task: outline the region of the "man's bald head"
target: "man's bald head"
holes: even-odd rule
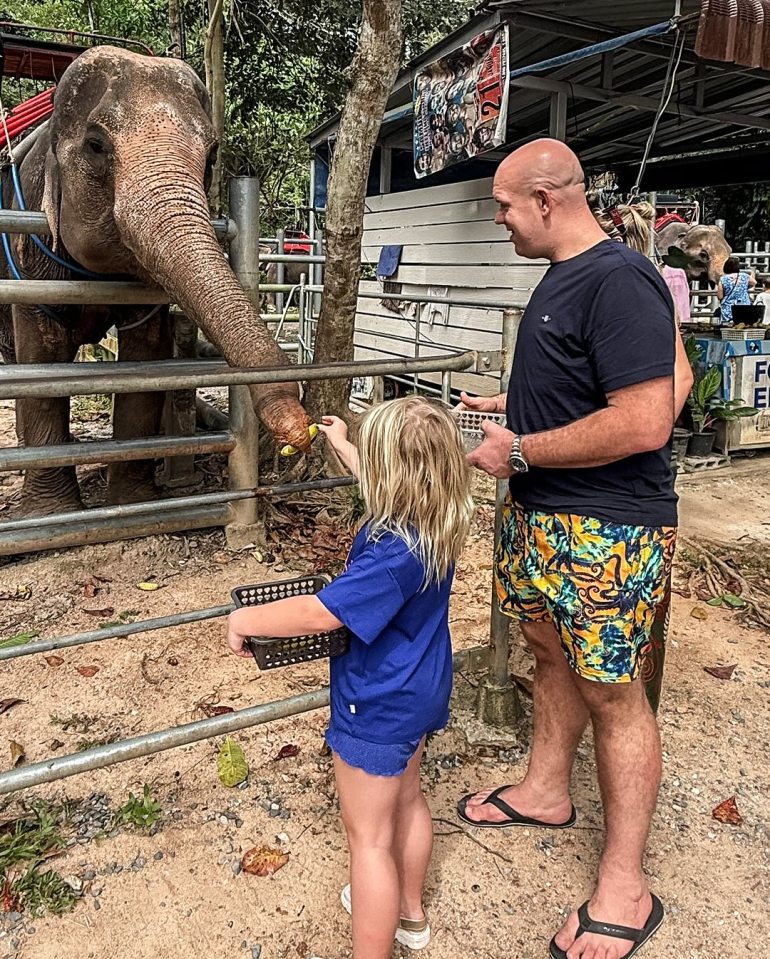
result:
[[[590,246],[604,237],[589,209],[586,201],[584,172],[575,153],[561,141],[550,139],[539,139],[519,148],[502,162],[495,175],[493,194],[499,206],[496,222],[507,226],[518,255],[530,258],[546,258],[552,261],[562,259],[576,246],[581,246],[588,238]]]
[[[543,189],[553,192],[567,191],[571,193],[584,192],[585,176],[577,156],[568,146],[559,140],[544,138],[529,143],[515,151],[502,162],[495,177],[495,185],[511,188],[519,192],[527,192]]]

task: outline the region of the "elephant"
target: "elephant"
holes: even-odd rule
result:
[[[292,263],[287,261],[284,265],[284,283],[294,285],[299,285],[301,276],[304,273],[306,277],[306,282],[311,282],[310,274],[312,269],[311,265],[305,262]],[[275,285],[278,281],[278,264],[272,262],[267,264],[266,273],[266,283]],[[267,304],[272,305],[274,309],[276,305],[276,293],[268,293],[266,297]],[[272,248],[268,248],[267,252],[273,252]]]
[[[19,173],[25,207],[46,212],[51,234],[40,238],[60,259],[55,262],[27,236],[15,236],[10,248],[21,275],[31,279],[79,279],[68,263],[104,276],[132,279],[162,287],[234,367],[287,366],[287,356],[276,344],[229,267],[211,226],[207,190],[218,149],[207,90],[194,71],[181,60],[146,56],[109,46],[91,47],[68,67],[57,86],[51,119],[20,163]],[[80,345],[97,342],[113,324],[118,328],[119,361],[156,360],[172,356],[172,338],[167,307],[16,306],[0,308],[0,345],[5,363],[72,363]],[[310,419],[301,405],[296,383],[250,386],[254,410],[278,443],[308,450]],[[17,399],[17,433],[26,447],[70,442],[68,398]],[[24,480],[22,510],[43,514],[82,507],[74,467],[27,470]],[[116,439],[156,435],[160,430],[163,392],[115,395],[112,431]],[[122,503],[151,498],[154,462],[111,463],[108,472],[108,502]],[[21,206],[7,175],[2,184],[4,206]]]
[[[656,246],[658,251],[669,265],[685,269],[690,280],[706,280],[715,285],[722,275],[724,264],[732,251],[720,229],[712,225],[689,225],[678,221],[664,227],[656,236]],[[670,247],[676,247],[678,252],[670,253]]]

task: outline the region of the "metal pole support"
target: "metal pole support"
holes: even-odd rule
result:
[[[277,255],[284,255],[285,251],[285,232],[282,228],[276,230],[277,244]],[[285,283],[285,263],[281,261],[276,263],[276,283],[280,285]],[[282,292],[276,294],[275,298],[276,304],[276,309],[279,314],[282,314],[285,306],[285,296]]]
[[[510,619],[500,611],[495,578],[493,573],[490,622],[490,639],[487,677],[478,686],[476,712],[479,719],[490,725],[499,727],[512,726],[521,714],[521,708],[516,688],[511,680],[509,669],[510,643]],[[523,310],[504,310],[503,315],[501,375],[501,392],[507,391],[518,332]],[[494,532],[494,552],[496,557],[501,534],[503,505],[508,489],[507,480],[498,480],[496,484],[496,498]]]
[[[236,177],[231,179],[229,186],[229,211],[237,226],[237,235],[230,245],[230,265],[258,314],[259,310],[259,180],[254,177]],[[250,392],[247,386],[230,386],[229,391],[229,414],[230,430],[237,443],[228,458],[229,490],[239,490],[253,488],[259,485],[259,432],[258,421],[253,409]],[[230,507],[231,521],[224,527],[228,546],[237,549],[260,540],[262,532],[258,525],[257,500],[246,499],[232,503]]]

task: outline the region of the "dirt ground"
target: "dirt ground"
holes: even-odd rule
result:
[[[217,778],[216,757],[221,740],[211,740],[35,788],[0,805],[0,823],[11,820],[32,800],[76,802],[62,833],[71,844],[48,864],[83,892],[71,913],[35,918],[0,912],[0,955],[37,959],[210,959],[350,956],[348,918],[339,905],[339,890],[346,881],[346,848],[337,813],[330,760],[321,745],[327,711],[321,710],[234,734],[251,767],[244,788],[225,788]],[[667,922],[644,956],[657,959],[734,959],[765,954],[769,937],[770,849],[770,657],[766,630],[747,626],[733,610],[709,607],[688,590],[687,553],[681,554],[677,572],[661,720],[665,760],[664,779],[646,864],[653,887],[668,908]],[[465,733],[479,675],[457,677],[454,722],[429,744],[423,778],[436,822],[435,856],[429,875],[427,906],[435,936],[428,957],[546,959],[548,940],[570,907],[587,898],[601,846],[601,813],[590,740],[581,747],[573,781],[579,824],[567,832],[465,830],[455,820],[455,801],[470,789],[517,780],[525,770],[531,702],[522,694],[524,717],[516,730],[501,739],[490,730],[488,746],[469,745]],[[0,715],[0,747],[8,760],[9,740],[23,745],[27,764],[116,737],[123,738],[203,717],[202,703],[240,708],[310,690],[327,681],[327,667],[319,663],[257,675],[251,665],[224,652],[223,619],[60,651],[60,663],[37,655],[16,659],[0,667],[0,697],[24,700]],[[26,556],[0,565],[0,594],[18,596],[0,603],[0,639],[35,628],[43,639],[93,629],[105,620],[146,618],[227,603],[232,587],[307,571],[306,561],[227,551],[220,532],[161,537]],[[770,538],[770,476],[767,459],[757,458],[724,471],[680,479],[683,534],[763,561]],[[477,524],[459,568],[452,610],[453,639],[458,649],[486,642],[491,570],[492,506],[481,496]],[[113,825],[110,815],[147,784],[163,811],[153,835]],[[288,853],[288,863],[271,878],[238,873],[242,852],[263,843]],[[743,825],[720,824],[711,816],[714,806],[735,795]],[[513,673],[526,677],[532,666],[518,639],[512,659]],[[703,667],[738,664],[729,682],[712,677]],[[11,445],[7,404],[0,425],[0,445]],[[18,479],[0,487],[0,501],[12,501]],[[276,759],[287,744],[299,746],[298,756]],[[152,592],[137,588],[140,581],[158,584]],[[97,666],[92,676],[77,670]]]

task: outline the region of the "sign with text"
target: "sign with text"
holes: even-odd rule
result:
[[[505,144],[508,106],[509,45],[508,23],[476,36],[461,48],[422,68],[415,76],[413,95],[414,113],[414,166],[416,178],[420,178]]]

